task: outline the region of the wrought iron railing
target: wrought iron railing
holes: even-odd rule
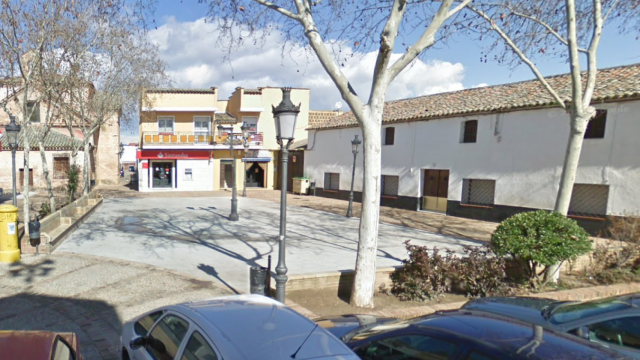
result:
[[[161,133],[154,131],[144,131],[142,137],[142,142],[145,144],[160,144],[164,145],[177,144],[228,144],[229,135],[225,133],[215,136],[210,133],[205,131],[185,132]],[[262,133],[251,134],[250,141],[250,146],[261,146],[263,143],[263,137]],[[242,145],[242,135],[234,133],[233,136],[235,145]]]

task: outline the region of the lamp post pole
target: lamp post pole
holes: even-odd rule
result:
[[[298,114],[300,110],[300,105],[296,106],[291,102],[290,96],[291,88],[282,88],[283,95],[283,99],[280,104],[272,109],[274,116],[276,128],[276,136],[282,155],[280,168],[282,172],[281,181],[280,223],[279,240],[279,256],[277,265],[275,278],[276,282],[276,300],[284,304],[285,303],[286,283],[288,279],[286,275],[288,270],[285,263],[286,245],[286,201],[287,191],[288,153],[289,147],[294,138],[295,126]]]
[[[353,192],[355,172],[356,163],[356,159],[358,151],[357,152],[358,145],[362,142],[358,139],[358,135],[355,135],[355,139],[351,141],[352,145],[353,161],[352,173],[351,184],[348,207],[346,216],[348,217],[352,217],[352,206],[354,197]]]
[[[238,202],[237,198],[236,175],[236,159],[234,150],[233,145],[234,147],[233,140],[233,129],[229,135],[229,148],[231,152],[232,156],[232,191],[231,208],[231,212],[229,216],[229,221],[239,221],[239,216],[237,210],[237,202]],[[222,134],[223,127],[219,124],[218,129],[220,134]]]
[[[244,184],[242,197],[246,197],[247,177],[247,154],[249,150],[249,134],[250,128],[249,124],[245,123],[244,122],[241,128],[243,134],[244,156]]]
[[[11,150],[12,156],[12,183],[13,187],[12,194],[13,206],[17,206],[17,197],[16,174],[16,165],[15,158],[16,152],[18,145],[18,135],[21,129],[21,126],[16,124],[14,116],[10,116],[10,122],[5,128],[7,135],[8,143]]]

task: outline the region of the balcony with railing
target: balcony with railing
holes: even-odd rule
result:
[[[142,141],[143,145],[222,145],[228,145],[229,133],[224,133],[219,136],[215,136],[208,132],[184,132],[162,133],[155,131],[144,131],[142,135]],[[251,147],[259,146],[263,146],[263,137],[262,133],[251,134],[249,143]],[[234,145],[242,145],[242,135],[233,133]]]

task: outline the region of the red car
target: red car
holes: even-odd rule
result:
[[[0,354],[2,359],[18,359],[41,360],[82,360],[79,350],[79,343],[75,333],[59,333],[44,331],[0,331]]]

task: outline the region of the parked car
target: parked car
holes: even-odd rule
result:
[[[78,339],[74,333],[60,333],[45,331],[0,331],[0,358],[5,359],[53,360],[83,360],[80,353]]]
[[[582,302],[570,301],[559,301],[542,298],[510,297],[482,298],[472,300],[466,303],[462,308],[496,314],[502,316],[521,320],[542,326],[546,328],[575,335],[604,345],[621,352],[635,359],[640,359],[640,294],[632,294],[591,301]]]
[[[454,360],[488,360],[537,359],[541,360],[606,359],[628,359],[628,357],[599,345],[579,338],[513,319],[505,319],[486,313],[460,310],[442,312],[413,319],[392,321],[374,322],[364,326],[358,326],[358,320],[354,318],[352,330],[342,335],[341,339],[363,360],[415,360],[419,359]],[[318,319],[317,323],[330,331],[346,327],[347,319],[342,317],[335,320],[343,326],[333,326],[330,318]]]
[[[130,165],[129,168],[129,172],[133,172],[135,171],[135,167],[132,165]]]
[[[273,299],[257,295],[240,295],[167,306],[149,312],[128,322],[123,326],[122,341],[122,358],[139,360],[148,359],[213,360],[218,359],[326,359],[357,360],[357,356],[340,340],[308,319]]]

